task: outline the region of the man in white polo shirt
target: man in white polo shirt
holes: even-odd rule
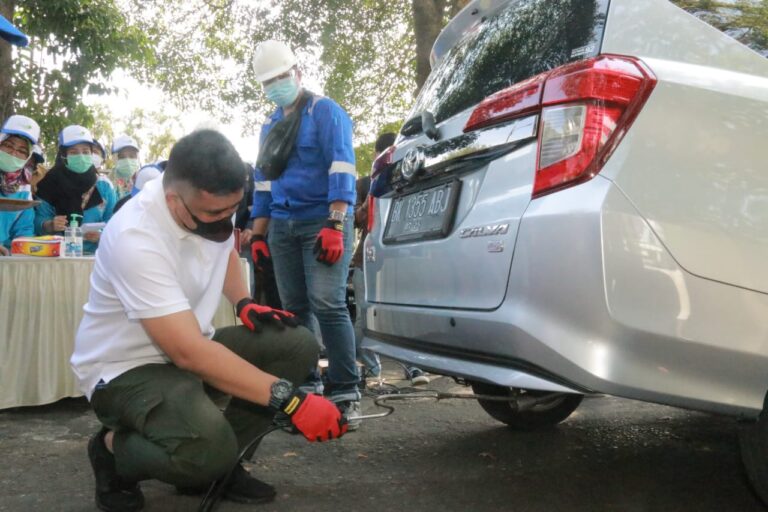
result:
[[[104,428],[90,440],[88,451],[96,480],[96,503],[101,510],[120,512],[141,510],[144,501],[138,481],[156,478],[185,489],[203,488],[237,465],[237,452],[271,424],[276,411],[283,411],[310,442],[341,436],[348,428],[337,407],[320,396],[306,394],[294,388],[317,362],[317,345],[311,332],[298,325],[292,313],[257,305],[250,299],[234,248],[232,218],[242,198],[245,181],[244,165],[230,142],[216,131],[200,130],[181,139],[172,150],[163,178],[152,181],[109,222],[103,233],[91,279],[91,288],[71,360],[72,367]],[[223,496],[237,501],[255,503],[270,501],[276,494],[272,487],[252,477],[239,464]],[[214,332],[211,322],[222,294],[236,307],[244,326],[224,328]],[[223,414],[207,395],[203,384],[234,397]]]

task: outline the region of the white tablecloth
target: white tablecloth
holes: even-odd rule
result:
[[[1,257],[0,262],[0,409],[12,407],[48,404],[65,397],[81,396],[69,364],[69,359],[73,349],[74,336],[83,314],[82,309],[87,300],[89,289],[89,278],[94,261],[93,257],[67,258]],[[237,319],[232,305],[223,297],[213,323],[215,327],[234,325]],[[245,279],[249,282],[249,267],[246,260],[241,260]]]

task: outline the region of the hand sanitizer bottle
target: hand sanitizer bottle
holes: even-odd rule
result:
[[[77,214],[70,214],[71,219],[69,226],[65,229],[64,236],[64,243],[65,247],[64,254],[65,257],[83,257],[83,234],[78,222],[77,217],[83,218],[82,216]]]

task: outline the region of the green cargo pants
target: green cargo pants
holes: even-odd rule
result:
[[[220,392],[204,385],[200,378],[171,364],[149,364],[128,371],[106,384],[99,385],[91,398],[91,405],[100,421],[108,428],[115,431],[114,453],[119,474],[129,480],[157,479],[178,486],[196,486],[206,484],[223,476],[236,462],[238,452],[272,423],[274,413],[271,409],[233,397],[223,413],[212,401],[212,396]],[[214,339],[262,370],[297,384],[302,383],[309,371],[317,362],[318,346],[313,334],[303,327],[280,330],[266,325],[262,333],[255,333],[242,326],[217,329]]]

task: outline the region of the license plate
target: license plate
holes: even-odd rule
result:
[[[443,238],[450,232],[454,218],[455,208],[459,193],[460,181],[453,181],[444,184],[400,197],[393,200],[383,238],[383,243],[395,243],[427,239]]]

